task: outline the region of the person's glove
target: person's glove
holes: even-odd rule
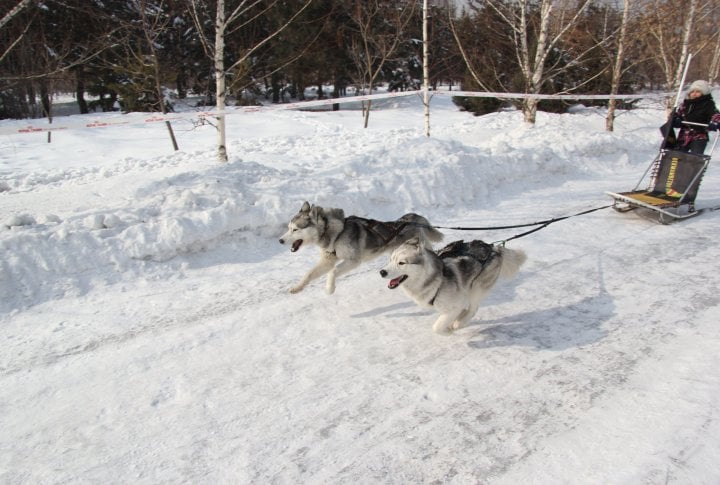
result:
[[[683,120],[679,115],[675,114],[674,113],[672,120],[672,124],[673,128],[678,128],[682,127],[682,124]]]
[[[708,125],[708,131],[719,131],[720,129],[720,122],[714,121],[715,122],[710,122]]]

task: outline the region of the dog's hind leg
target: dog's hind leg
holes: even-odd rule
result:
[[[361,264],[360,260],[344,260],[333,268],[328,274],[326,284],[326,293],[331,294],[335,292],[336,286],[335,281],[337,277],[349,272]]]
[[[337,260],[337,256],[323,252],[320,260],[317,265],[310,270],[297,285],[290,288],[290,293],[294,294],[302,291],[307,284],[313,280],[318,278],[332,270]]]
[[[471,294],[468,309],[462,312],[453,323],[452,328],[457,329],[465,327],[476,314],[487,293],[488,292],[479,287],[476,286]]]
[[[476,313],[479,306],[479,301],[477,304],[473,304],[466,310],[461,313],[452,324],[452,329],[455,330],[465,327]]]

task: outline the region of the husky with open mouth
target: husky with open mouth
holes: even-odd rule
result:
[[[389,264],[379,271],[382,278],[391,279],[387,288],[394,289],[400,287],[420,306],[436,310],[440,315],[433,326],[434,332],[447,333],[465,326],[477,311],[482,300],[495,285],[499,278],[509,278],[515,275],[526,259],[524,251],[491,245],[479,240],[469,242],[455,241],[438,251],[434,251],[416,239],[410,239],[395,249],[391,255]]]
[[[287,232],[280,238],[279,243],[291,246],[291,251],[296,252],[302,245],[315,245],[320,247],[320,260],[302,279],[298,284],[289,289],[291,293],[298,293],[311,281],[327,273],[326,290],[329,295],[335,291],[335,281],[337,277],[352,270],[362,263],[394,249],[409,239],[416,239],[418,244],[430,246],[432,242],[442,241],[443,234],[432,227],[426,218],[412,213],[406,214],[394,221],[385,222],[353,216],[345,217],[343,209],[325,208],[310,204],[306,201],[289,223]]]

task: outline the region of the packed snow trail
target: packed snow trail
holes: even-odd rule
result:
[[[436,139],[424,140],[420,129],[401,125],[418,107],[402,107],[372,116],[388,123],[375,130],[355,130],[357,113],[281,113],[237,121],[234,133],[255,133],[241,123],[254,123],[260,132],[281,122],[288,135],[236,139],[231,146],[245,157],[218,168],[210,150],[164,156],[122,153],[139,145],[116,143],[121,161],[106,160],[104,167],[65,172],[43,145],[12,141],[27,159],[26,171],[2,157],[1,222],[24,214],[26,223],[0,229],[2,310],[0,325],[0,481],[4,483],[196,483],[715,483],[720,481],[720,410],[720,366],[718,210],[668,227],[607,209],[564,220],[507,244],[527,251],[528,261],[516,278],[496,286],[468,327],[446,337],[431,332],[435,314],[417,307],[378,275],[384,257],[338,279],[336,293],[327,296],[321,279],[294,296],[287,291],[314,263],[318,252],[305,246],[295,254],[277,242],[286,221],[304,201],[345,208],[346,213],[389,220],[413,209],[442,226],[489,226],[519,224],[571,214],[610,203],[603,191],[630,188],[652,154],[659,108],[626,112],[617,134],[603,133],[603,114],[590,109],[569,115],[543,115],[534,130],[521,126],[521,114],[508,112],[476,119],[449,109],[440,111]],[[720,180],[714,159],[698,196],[699,208],[720,204]],[[446,231],[446,243],[456,239],[502,240],[516,233],[509,231]],[[31,167],[56,161],[57,170]],[[562,136],[568,127],[577,128],[572,139]]]

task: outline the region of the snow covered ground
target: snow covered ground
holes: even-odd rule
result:
[[[496,287],[469,326],[447,337],[432,333],[433,313],[419,308],[377,275],[385,256],[338,280],[337,293],[328,296],[320,280],[294,296],[287,291],[315,263],[316,250],[306,246],[294,255],[276,241],[303,201],[344,209],[347,214],[390,220],[412,210],[445,227],[520,224],[570,214],[611,203],[604,190],[631,190],[656,152],[664,112],[652,101],[617,118],[615,133],[604,132],[604,110],[579,108],[563,115],[540,113],[536,127],[525,126],[518,111],[475,117],[458,111],[447,96],[432,99],[432,137],[424,137],[421,100],[411,97],[379,103],[364,130],[359,110],[324,112],[264,110],[229,117],[229,164],[215,162],[213,127],[175,123],[180,150],[173,153],[164,125],[59,131],[48,145],[45,134],[0,135],[0,482],[9,484],[64,483],[260,483],[720,484],[720,293],[720,210],[668,226],[606,209],[565,220],[507,244],[527,251],[528,261],[517,277]],[[697,207],[720,206],[720,156],[716,155],[700,190]],[[478,232],[445,230],[446,242],[459,239],[503,240],[527,229]],[[119,114],[94,114],[86,120],[116,119]],[[0,121],[0,130],[23,122]]]

